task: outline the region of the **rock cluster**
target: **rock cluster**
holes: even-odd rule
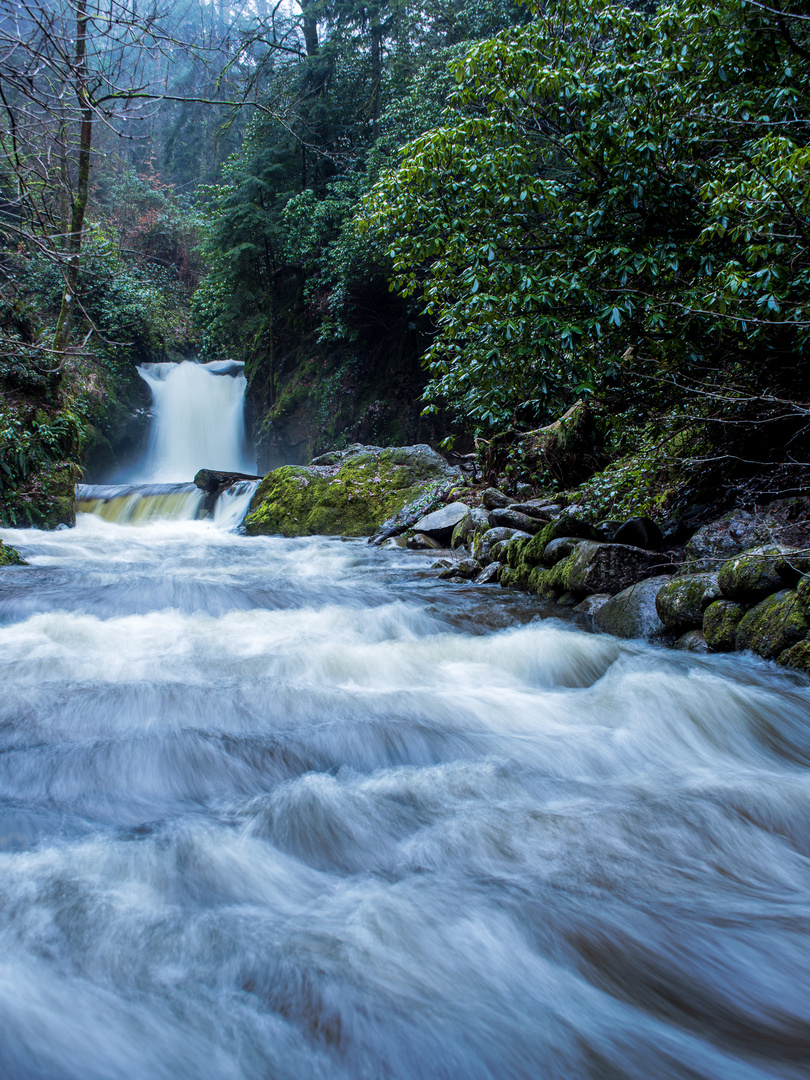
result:
[[[810,671],[810,551],[772,545],[739,550],[739,540],[730,545],[724,534],[727,524],[708,530],[714,552],[737,548],[714,572],[703,569],[709,559],[691,559],[685,571],[660,552],[661,534],[646,518],[597,527],[554,502],[540,499],[514,504],[502,493],[491,488],[483,493],[479,509],[457,502],[419,520],[399,543],[414,547],[451,545],[457,561],[445,561],[439,576],[451,582],[495,583],[528,591],[592,616],[595,628],[621,637],[663,641],[693,652],[747,650],[785,665]],[[641,543],[627,543],[627,538],[639,539]]]

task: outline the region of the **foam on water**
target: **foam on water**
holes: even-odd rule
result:
[[[757,1080],[806,1077],[810,1040],[810,736],[807,684],[746,658],[697,658],[617,641],[547,617],[541,602],[502,591],[440,585],[427,570],[433,556],[320,539],[243,538],[206,521],[147,521],[137,530],[85,514],[68,532],[0,531],[32,564],[0,575],[0,1074],[14,1078],[377,1078]]]

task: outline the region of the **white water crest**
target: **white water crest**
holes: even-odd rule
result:
[[[83,513],[75,529],[60,532],[0,531],[32,564],[0,571],[0,1076],[20,1080],[605,1080],[805,1080],[810,1056],[810,699],[807,681],[746,657],[695,657],[592,634],[538,600],[509,590],[437,583],[431,555],[326,539],[246,538],[204,521],[150,521],[135,529]]]
[[[239,364],[231,361],[203,363],[187,361],[178,364],[164,363],[145,364],[137,369],[152,392],[154,420],[147,452],[131,479],[137,482],[177,483],[190,481],[201,467],[221,471],[255,473],[257,460],[248,451],[244,417],[244,398],[246,380]]]

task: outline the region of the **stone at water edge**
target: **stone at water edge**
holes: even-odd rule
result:
[[[675,649],[682,651],[686,651],[701,654],[707,654],[711,651],[703,633],[698,629],[692,629],[681,636],[674,645]]]
[[[475,584],[481,585],[488,584],[497,584],[499,575],[501,570],[501,564],[496,562],[490,562],[475,579]]]
[[[245,531],[251,535],[281,534],[285,536],[326,535],[369,536],[379,529],[382,523],[422,496],[429,499],[439,491],[463,480],[461,473],[426,444],[407,447],[381,448],[353,447],[328,456],[329,463],[306,466],[283,466],[267,474],[257,488],[244,523]]]
[[[667,630],[657,614],[655,601],[658,591],[671,579],[662,575],[643,580],[613,596],[593,614],[594,627],[604,632],[626,639],[636,639],[655,640],[667,636]]]
[[[782,554],[777,547],[746,550],[725,562],[718,572],[718,583],[724,597],[738,602],[755,603],[769,595],[782,589],[786,583],[781,572]]]
[[[0,540],[0,567],[7,566],[24,566],[29,565],[22,557],[18,551],[14,548]]]
[[[466,545],[477,530],[483,532],[489,529],[488,515],[484,509],[478,507],[470,510],[454,528],[451,536],[450,545],[453,549]]]
[[[469,580],[477,577],[481,570],[481,565],[474,559],[469,558],[461,560],[453,566],[447,568],[439,573],[439,578],[445,580],[452,577],[457,577],[465,580]]]
[[[810,629],[805,613],[799,601],[795,590],[783,590],[769,596],[747,612],[737,627],[736,646],[737,650],[751,650],[766,659],[775,659],[778,655],[806,638]]]
[[[703,634],[709,646],[713,651],[720,652],[733,651],[735,647],[737,630],[739,624],[746,612],[745,606],[729,600],[716,600],[705,609],[702,625]]]
[[[585,540],[576,547],[561,570],[560,583],[564,590],[581,595],[603,592],[618,593],[648,577],[652,573],[673,569],[660,555],[640,548],[624,545],[601,543]],[[668,574],[661,582],[670,579]]]
[[[421,532],[416,532],[407,538],[406,546],[409,550],[444,550],[445,545],[433,537]]]
[[[702,573],[675,577],[661,589],[656,599],[656,606],[658,614],[664,624],[674,631],[685,631],[702,627],[704,612],[709,605],[722,597],[715,574]]]
[[[606,603],[611,599],[611,594],[607,593],[597,593],[587,597],[575,606],[573,610],[579,613],[592,616]]]
[[[454,528],[470,513],[471,508],[463,502],[453,502],[420,519],[414,526],[415,531],[428,535],[441,542],[449,544]]]

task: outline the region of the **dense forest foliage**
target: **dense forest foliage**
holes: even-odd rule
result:
[[[807,486],[808,383],[803,362],[810,334],[810,18],[800,4],[751,0],[620,4],[559,0],[526,6],[503,0],[310,0],[296,8],[190,2],[143,15],[126,1],[43,0],[3,5],[0,17],[0,381],[0,486],[4,520],[63,520],[82,458],[111,470],[137,442],[135,361],[195,351],[245,360],[256,433],[267,465],[352,440],[391,442],[428,438],[477,447],[485,467],[537,485],[568,484],[597,470],[589,498],[624,506],[639,489],[639,461],[648,473],[649,509],[673,509],[725,475],[764,493]],[[591,426],[572,463],[546,457],[531,434],[582,400]]]

